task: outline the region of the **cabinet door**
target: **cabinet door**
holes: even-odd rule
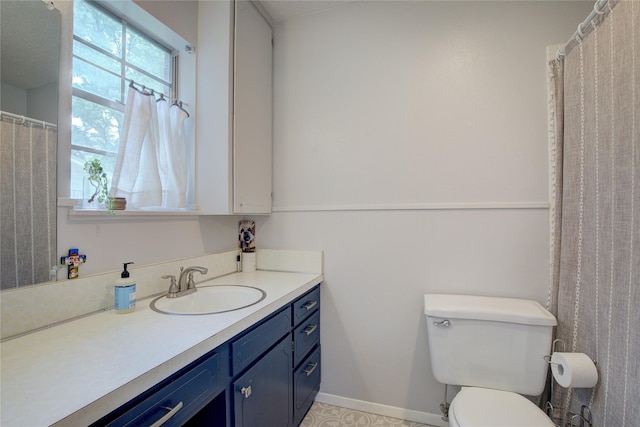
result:
[[[234,423],[236,427],[288,426],[293,413],[292,404],[291,343],[291,338],[288,334],[271,350],[267,353],[251,368],[233,383]]]
[[[250,1],[237,1],[235,15],[234,95],[233,140],[234,213],[270,213],[272,202],[271,198],[272,188],[272,27]]]

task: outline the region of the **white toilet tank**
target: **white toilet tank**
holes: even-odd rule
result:
[[[553,327],[557,324],[556,318],[536,301],[506,298],[461,295],[425,294],[424,298],[430,356],[433,373],[437,381],[446,384],[491,388],[535,396],[543,393],[548,365],[543,356],[550,354]]]

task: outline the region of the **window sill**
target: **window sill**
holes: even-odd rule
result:
[[[204,215],[204,213],[196,209],[192,210],[180,209],[171,210],[167,209],[151,210],[113,210],[111,215],[106,209],[83,209],[78,206],[79,200],[73,199],[65,199],[62,198],[58,200],[58,207],[67,207],[69,218],[75,220],[91,219],[94,220],[98,218],[107,220],[121,218],[170,218],[168,217],[193,218]]]
[[[198,217],[202,215],[199,211],[193,210],[113,210],[111,215],[106,209],[83,209],[73,207],[69,209],[69,217],[76,219],[101,217],[105,219],[115,219],[122,217],[133,218],[131,217],[140,218],[151,217],[155,218],[168,217],[179,217],[183,218],[188,217]]]

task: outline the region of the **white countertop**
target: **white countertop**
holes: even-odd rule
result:
[[[236,273],[207,281],[201,285],[236,284],[254,286],[266,291],[266,298],[257,304],[240,310],[219,314],[195,316],[179,316],[160,314],[150,309],[151,298],[138,301],[135,312],[119,315],[110,310],[66,323],[1,343],[1,387],[0,424],[5,427],[76,426],[90,424],[133,398],[301,295],[323,280],[322,275],[264,271],[252,273]]]

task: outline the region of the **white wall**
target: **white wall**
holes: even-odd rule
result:
[[[10,112],[14,114],[23,115],[27,115],[27,95],[26,90],[15,86],[4,83],[2,83],[0,88],[2,96],[1,99],[0,109],[6,112]]]
[[[545,46],[566,41],[592,7],[588,2],[359,2],[285,22],[275,27],[274,90],[274,212],[270,217],[256,217],[258,247],[325,249],[322,337],[323,349],[322,393],[426,413],[437,413],[445,389],[433,379],[430,370],[422,297],[427,291],[525,297],[545,302],[548,283],[547,139]]]
[[[57,123],[58,119],[57,109],[58,95],[58,82],[56,81],[31,89],[27,91],[27,108],[28,106],[27,116],[52,123]]]

